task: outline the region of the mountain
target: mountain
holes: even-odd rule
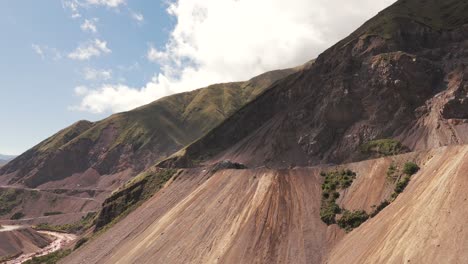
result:
[[[468,110],[467,105],[468,83],[468,1],[400,0],[370,20],[349,36],[321,54],[314,63],[273,83],[270,87],[201,137],[168,158],[162,160],[116,190],[107,198],[97,217],[94,231],[85,237],[90,240],[61,263],[462,263],[468,259],[468,237],[465,220],[468,213],[465,176],[468,170]]]
[[[298,68],[273,71],[260,75],[245,82],[218,84],[189,92],[169,96],[128,112],[116,114],[99,122],[80,121],[60,131],[14,159],[0,169],[0,219],[11,225],[8,220],[16,215],[22,215],[21,224],[70,224],[67,228],[77,225],[81,226],[82,219],[87,219],[96,214],[101,208],[101,203],[117,188],[158,161],[163,159],[200,137],[238,109],[261,93],[277,80],[310,65],[308,63]]]
[[[4,165],[10,161],[11,160],[15,158],[17,156],[9,155],[4,155],[0,154],[0,167]]]
[[[320,55],[311,67],[291,75],[277,82],[263,94],[237,112],[202,138],[181,151],[162,164],[163,166],[190,167],[201,161],[218,161],[228,159],[237,161],[253,167],[265,164],[272,167],[307,166],[324,163],[340,163],[370,158],[359,150],[367,144],[374,144],[375,140],[396,140],[409,151],[415,151],[453,144],[464,144],[468,142],[468,112],[466,96],[467,91],[466,42],[467,4],[463,1],[399,1],[370,20],[355,32]]]
[[[90,187],[111,190],[156,162],[166,157],[200,137],[249,101],[253,99],[271,84],[298,69],[285,69],[266,73],[244,82],[217,84],[205,88],[166,97],[147,105],[128,112],[120,113],[98,122],[80,121],[52,136],[13,160],[7,165],[0,169],[0,182],[9,185],[19,184],[33,188],[70,188],[70,186]]]

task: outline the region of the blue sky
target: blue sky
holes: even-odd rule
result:
[[[0,2],[0,32],[2,36],[0,43],[0,99],[0,154],[19,154],[65,127],[81,119],[96,121],[116,112],[129,110],[167,95],[199,88],[213,83],[244,80],[266,71],[299,65],[315,57],[325,49],[347,35],[394,0],[167,0],[160,1],[128,0],[58,0],[52,1],[17,0]]]
[[[156,46],[162,46],[166,40],[173,22],[165,10],[168,6],[159,1],[133,1],[118,8],[111,8],[103,6],[92,6],[80,9],[81,18],[71,18],[72,13],[62,5],[61,1],[37,1],[15,0],[15,1],[0,1],[0,31],[3,37],[0,43],[0,73],[0,90],[2,99],[0,105],[0,122],[2,128],[0,134],[0,154],[18,154],[59,130],[80,119],[97,120],[106,116],[110,113],[93,113],[69,110],[71,106],[78,104],[80,99],[73,92],[77,85],[96,85],[100,80],[87,80],[82,77],[84,68],[112,70],[112,82],[119,80],[141,86],[159,70],[159,66],[146,61],[145,53],[151,42]],[[67,54],[74,50],[79,44],[94,39],[106,41],[111,53],[82,61],[66,58]],[[96,23],[97,33],[83,31],[80,27],[84,20],[98,18]],[[131,17],[133,13],[141,14],[145,20],[140,22]],[[32,45],[37,45],[44,53],[42,57],[33,50]],[[61,59],[57,58],[55,52],[60,53]]]

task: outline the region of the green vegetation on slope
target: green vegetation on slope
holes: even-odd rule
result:
[[[49,254],[43,256],[37,257],[33,257],[32,259],[25,262],[23,263],[26,264],[54,264],[58,262],[61,259],[67,256],[71,253],[71,250],[69,249],[67,250],[59,250]]]
[[[354,211],[344,210],[341,217],[337,222],[338,226],[343,229],[344,229],[348,232],[358,227],[369,218],[369,216],[364,210],[360,210]]]
[[[85,230],[89,228],[94,224],[96,217],[97,213],[95,212],[91,212],[81,218],[80,221],[71,224],[55,225],[51,225],[47,223],[41,223],[33,227],[36,229],[41,230],[45,230],[61,232],[72,233],[78,233]]]
[[[400,193],[402,193],[409,183],[412,175],[419,171],[419,166],[413,162],[407,162],[404,164],[403,171],[404,175],[401,175],[398,167],[393,163],[389,166],[387,173],[387,179],[391,181],[391,182],[395,184],[394,191],[390,196],[390,200],[386,200],[382,201],[380,205],[376,206],[374,210],[370,216],[373,217],[375,216],[397,198]]]
[[[403,171],[404,175],[399,175],[399,168],[393,163],[391,164],[387,172],[387,179],[390,179],[392,183],[395,183],[394,191],[391,196],[391,200],[384,200],[377,206],[373,206],[374,208],[373,212],[369,214],[364,210],[359,210],[351,211],[346,209],[340,208],[336,201],[340,196],[337,190],[343,190],[349,187],[352,183],[356,176],[356,174],[350,170],[346,170],[326,172],[321,172],[321,176],[325,178],[324,182],[322,185],[322,199],[321,203],[320,216],[323,222],[329,225],[336,223],[341,228],[349,232],[358,227],[368,219],[375,216],[392,202],[408,185],[412,175],[413,175],[420,169],[418,165],[413,162],[406,162],[403,167]],[[339,216],[338,220],[336,220],[338,214]]]
[[[127,183],[121,188],[113,193],[109,198],[107,198],[103,204],[103,208],[100,213],[96,222],[96,227],[95,231],[98,231],[111,225],[132,211],[155,194],[158,190],[162,188],[166,182],[174,176],[177,176],[181,171],[170,169],[159,169],[156,171],[150,171],[142,173]]]
[[[17,212],[11,216],[10,219],[13,220],[17,220],[23,218],[25,216],[23,212]]]
[[[0,169],[0,175],[17,172],[9,184],[20,183],[31,187],[35,187],[51,180],[60,180],[73,174],[83,172],[88,168],[93,167],[101,174],[112,174],[130,168],[137,174],[159,161],[169,156],[208,132],[268,88],[275,81],[297,71],[297,69],[285,69],[266,73],[245,82],[215,84],[208,87],[165,97],[131,111],[115,114],[101,121],[93,123],[86,121],[80,121],[66,128],[47,139]],[[57,163],[63,164],[64,160],[70,160],[71,166],[56,166]]]
[[[336,190],[342,190],[348,188],[356,177],[356,173],[355,173],[350,170],[342,170],[340,171],[322,172],[320,176],[324,177],[324,182],[322,185],[322,199],[321,203],[320,216],[323,222],[329,225],[336,223],[336,215],[342,211],[340,207],[336,204],[336,200],[339,198],[339,194]]]
[[[402,145],[399,141],[392,139],[378,139],[380,140],[376,140],[370,141],[360,146],[360,149],[363,154],[367,154],[370,155],[374,153],[381,157],[384,156],[388,156],[400,154],[404,153],[408,151],[408,148]]]
[[[10,188],[6,188],[4,189],[0,189],[0,215],[4,215],[9,213],[17,206],[21,203],[25,193],[24,191],[20,189]]]

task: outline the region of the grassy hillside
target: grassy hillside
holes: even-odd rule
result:
[[[17,158],[7,165],[0,169],[0,175],[13,175],[9,183],[24,183],[29,186],[37,186],[51,181],[64,179],[76,173],[82,173],[91,167],[101,175],[113,174],[131,168],[133,175],[180,149],[200,137],[232,114],[267,88],[274,82],[296,71],[296,69],[285,69],[266,73],[245,82],[215,84],[208,87],[184,93],[168,96],[149,104],[127,112],[115,114],[99,122],[80,121],[60,131]]]

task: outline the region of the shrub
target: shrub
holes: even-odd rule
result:
[[[395,193],[399,194],[399,193],[403,192],[403,191],[409,183],[410,179],[410,177],[409,176],[405,176],[397,182],[395,189],[394,188]]]
[[[403,172],[408,175],[410,176],[415,174],[415,173],[419,171],[419,169],[420,169],[418,165],[412,162],[406,162],[404,165]]]
[[[408,148],[400,143],[399,141],[392,139],[378,139],[380,140],[376,140],[370,141],[360,146],[360,149],[362,153],[367,154],[377,153],[380,156],[388,156],[395,155],[407,152]]]
[[[336,200],[341,196],[337,190],[344,189],[348,188],[356,177],[356,173],[348,169],[346,170],[326,172],[321,172],[322,177],[325,177],[324,182],[322,185],[322,199],[321,203],[320,216],[323,222],[329,225],[336,223],[336,214],[339,214],[341,211],[340,207],[336,204]]]
[[[80,247],[88,241],[88,238],[84,237],[82,238],[80,238],[76,243],[74,247],[74,250],[78,249]]]
[[[375,216],[382,210],[390,204],[391,203],[387,200],[385,200],[381,202],[374,210],[371,214],[370,217],[374,217]]]
[[[338,220],[337,224],[342,228],[349,232],[350,231],[359,226],[369,218],[369,216],[366,212],[362,210],[354,211],[344,210],[342,217]]]
[[[330,225],[336,223],[336,222],[335,218],[336,214],[340,213],[341,211],[340,207],[333,201],[326,204],[326,205],[321,207],[320,214],[321,220],[328,225]]]
[[[12,215],[10,219],[13,220],[17,220],[23,218],[25,216],[23,212],[16,212],[16,213]]]
[[[71,253],[71,250],[69,249],[67,250],[59,250],[49,254],[42,256],[38,257],[34,257],[31,259],[23,263],[26,264],[45,264],[43,263],[50,264],[57,263],[59,260],[65,257]]]
[[[63,214],[63,212],[55,211],[51,211],[53,212],[46,212],[42,215],[46,216],[49,216]]]

